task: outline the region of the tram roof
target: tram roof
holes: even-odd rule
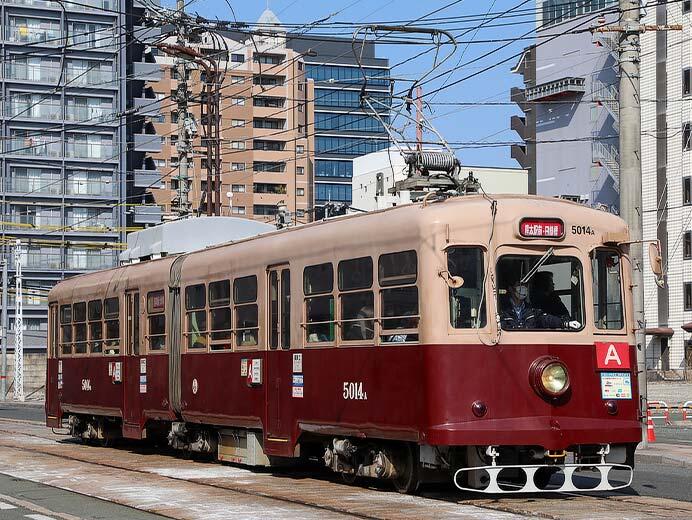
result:
[[[465,223],[480,224],[491,220],[491,212],[485,211],[492,201],[497,201],[498,214],[511,213],[517,218],[538,216],[537,212],[543,214],[550,213],[554,209],[554,216],[564,219],[567,211],[576,215],[590,215],[592,219],[597,219],[601,227],[610,228],[614,231],[626,230],[626,225],[620,217],[567,200],[533,195],[508,195],[467,195],[425,204],[421,202],[387,208],[365,213],[358,213],[335,217],[298,226],[212,245],[186,254],[192,257],[232,245],[250,242],[263,242],[279,236],[308,233],[312,230],[329,231],[339,224],[348,224],[349,232],[357,231],[359,222],[363,224],[363,233],[372,233],[374,221],[378,223],[378,232],[384,232],[383,226],[389,229],[401,229],[404,225],[421,224],[427,221],[458,220],[462,209]],[[79,286],[80,292],[87,286],[92,287],[101,286],[105,283],[117,285],[122,273],[127,272],[129,276],[142,277],[170,266],[176,257],[181,256],[177,254],[164,257],[74,276],[59,283],[50,291],[49,300],[55,300],[55,295],[65,291],[70,291]],[[430,211],[419,211],[430,207]],[[385,220],[380,219],[384,215],[388,215]]]

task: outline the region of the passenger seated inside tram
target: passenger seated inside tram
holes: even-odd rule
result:
[[[557,316],[563,319],[570,320],[570,314],[559,296],[555,291],[554,274],[550,271],[537,271],[531,280],[531,289],[530,291],[531,301],[535,307],[550,315]]]

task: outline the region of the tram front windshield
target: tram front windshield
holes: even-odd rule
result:
[[[542,255],[507,255],[500,257],[497,266],[498,294],[498,307],[502,330],[553,330],[574,331],[582,329],[584,324],[584,294],[582,266],[578,258],[567,256],[555,256],[551,249]]]

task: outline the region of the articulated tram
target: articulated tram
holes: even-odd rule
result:
[[[631,482],[634,451],[641,437],[641,409],[638,395],[627,227],[619,217],[566,201],[530,196],[481,196],[471,195],[322,221],[191,252],[73,277],[58,284],[49,294],[50,330],[46,409],[48,427],[69,427],[73,435],[85,439],[165,439],[172,448],[211,454],[221,461],[264,467],[299,459],[318,461],[350,481],[362,477],[390,480],[400,492],[414,492],[421,482],[453,479],[458,488],[489,493],[577,489],[576,478],[587,467],[598,471],[593,490],[615,489]],[[629,477],[617,484],[608,475],[614,469],[624,469]]]

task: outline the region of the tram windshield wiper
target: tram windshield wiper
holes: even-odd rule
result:
[[[545,253],[524,276],[520,281],[522,285],[526,284],[533,276],[554,253],[554,247],[550,247]]]

